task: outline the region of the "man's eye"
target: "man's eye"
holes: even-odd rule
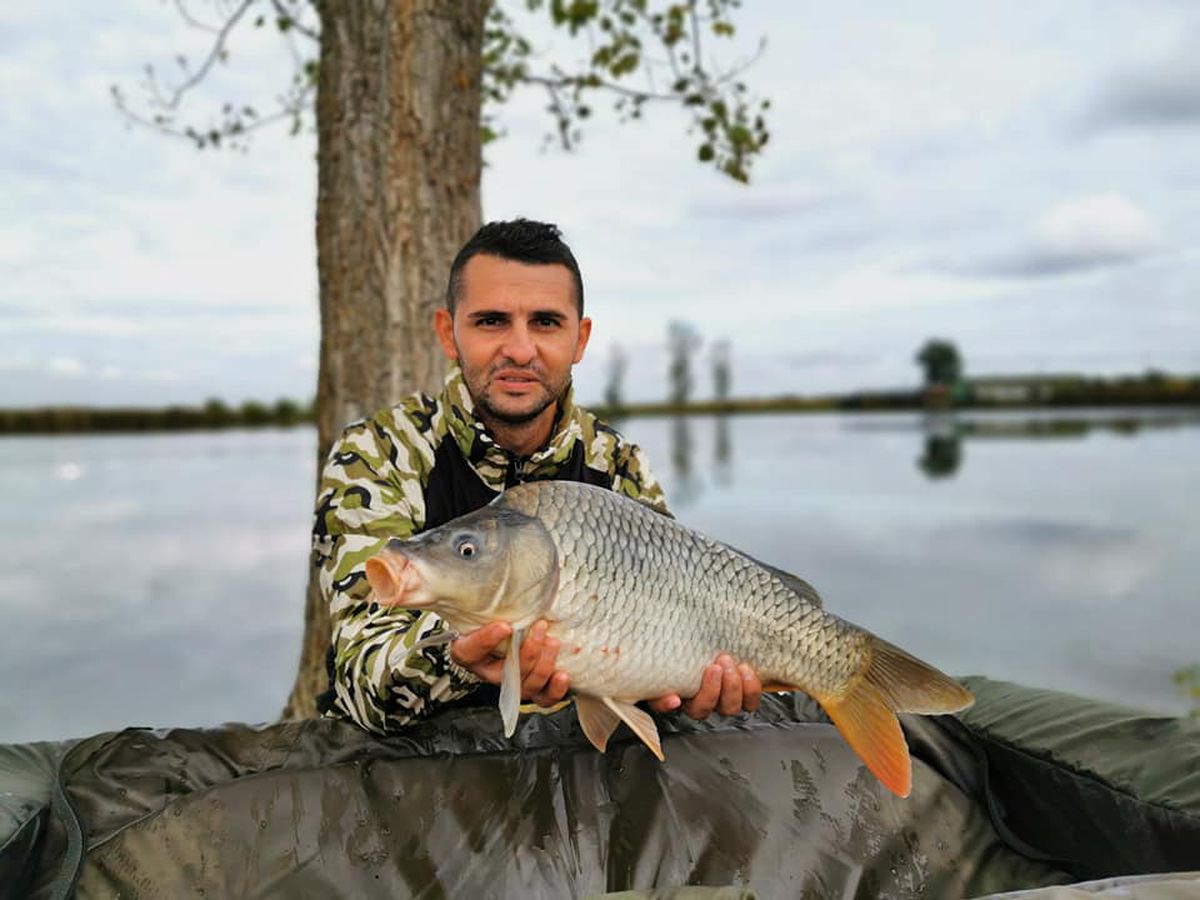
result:
[[[535,319],[535,323],[538,327],[549,328],[557,327],[560,324],[558,319],[551,317],[539,317]]]
[[[482,317],[477,320],[477,324],[484,327],[494,327],[501,324],[501,318],[494,316],[485,316],[487,317]]]

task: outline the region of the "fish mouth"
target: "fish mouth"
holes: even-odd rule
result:
[[[374,595],[376,601],[387,606],[414,607],[428,605],[420,596],[420,589],[423,585],[423,580],[417,568],[409,558],[401,552],[387,548],[365,562],[365,573]]]

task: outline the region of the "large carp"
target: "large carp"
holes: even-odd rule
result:
[[[520,700],[519,647],[525,630],[541,617],[549,622],[548,634],[561,641],[557,666],[568,674],[582,730],[601,752],[621,720],[662,760],[663,756],[654,719],[634,703],[674,692],[688,698],[699,690],[703,671],[722,651],[753,666],[767,690],[801,689],[817,700],[866,766],[893,792],[907,797],[911,786],[911,760],[895,712],[947,713],[970,705],[971,694],[951,678],[872,634],[825,611],[813,588],[615,492],[574,482],[548,481],[514,486],[486,507],[407,540],[393,540],[365,566],[377,602],[437,612],[457,632],[502,619],[513,626],[502,679],[500,705],[507,736],[515,731]]]

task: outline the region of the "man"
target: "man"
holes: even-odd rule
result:
[[[441,348],[454,363],[438,398],[415,394],[368,420],[349,425],[329,455],[320,486],[314,528],[314,556],[331,613],[330,690],[321,704],[324,712],[347,717],[374,733],[388,732],[464,698],[481,703],[500,681],[509,624],[497,621],[439,647],[418,645],[444,628],[436,614],[383,607],[371,602],[362,566],[389,538],[410,536],[485,505],[506,488],[528,480],[553,479],[582,481],[615,490],[668,515],[663,495],[639,448],[574,403],[570,369],[582,359],[591,331],[591,320],[583,316],[583,286],[577,262],[555,226],[521,219],[484,225],[460,251],[451,265],[445,308],[437,311],[434,326]],[[650,702],[659,713],[680,707],[696,718],[757,708],[762,685],[750,668],[723,656],[705,671],[701,691],[686,703],[674,694]],[[563,700],[570,688],[568,676],[555,666],[559,646],[542,621],[535,624],[521,647],[522,699],[547,707]]]

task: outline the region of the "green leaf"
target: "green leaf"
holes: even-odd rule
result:
[[[742,125],[735,125],[729,129],[728,136],[731,142],[737,147],[743,147],[752,144],[752,137],[750,131]]]
[[[631,52],[626,54],[614,62],[610,68],[611,73],[616,77],[620,77],[636,70],[640,60],[639,54],[635,52]]]
[[[709,162],[713,160],[715,156],[715,150],[711,144],[705,143],[698,148],[698,158],[700,162]]]

